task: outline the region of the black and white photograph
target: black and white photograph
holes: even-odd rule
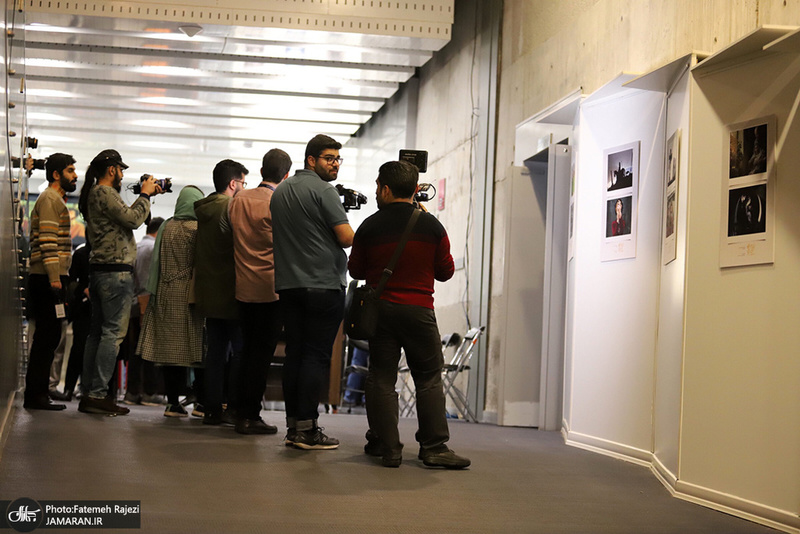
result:
[[[741,129],[730,132],[730,160],[729,179],[766,173],[768,157],[768,128],[766,123]]]
[[[631,218],[632,196],[627,196],[607,201],[606,234],[607,238],[627,235],[631,234]]]
[[[634,149],[627,149],[622,151],[614,153],[608,155],[607,168],[607,191],[616,191],[632,187],[636,170],[633,167]]]
[[[676,198],[676,194],[673,190],[668,196],[667,201],[665,231],[665,238],[671,237],[675,232],[675,218]]]
[[[767,184],[752,186],[729,190],[728,217],[728,237],[764,233],[766,229],[767,203]]]
[[[666,169],[667,187],[670,187],[676,180],[678,172],[678,165],[679,159],[678,155],[679,145],[678,143],[679,139],[677,131],[669,140],[667,144],[667,156]]]

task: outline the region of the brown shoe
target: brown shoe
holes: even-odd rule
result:
[[[87,396],[82,398],[79,404],[78,411],[85,413],[107,415],[115,416],[118,415],[127,415],[130,411],[128,408],[117,405],[113,398],[109,397],[101,399],[92,398]]]

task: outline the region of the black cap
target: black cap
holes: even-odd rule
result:
[[[129,167],[123,162],[120,153],[113,149],[107,149],[102,151],[92,160],[91,165],[102,165],[108,167],[107,163],[110,163],[114,165],[118,165],[124,169]]]

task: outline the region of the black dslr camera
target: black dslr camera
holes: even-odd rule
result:
[[[172,191],[171,187],[172,183],[171,180],[173,179],[168,177],[163,179],[156,179],[156,183],[161,187],[163,193],[171,193]],[[133,193],[137,195],[141,193],[141,184],[146,180],[152,176],[148,174],[145,174],[140,177],[140,182],[132,185],[131,189]]]
[[[23,159],[16,157],[11,157],[12,168],[18,168],[24,164],[29,174],[33,169],[45,170],[46,159],[32,159],[28,153],[28,157]],[[25,152],[29,149],[38,149],[38,139],[33,137],[25,137]],[[32,162],[32,168],[28,168],[27,158],[31,158]]]
[[[335,187],[339,195],[346,212],[352,209],[359,210],[362,205],[367,203],[367,197],[363,194],[355,190],[344,188],[341,184],[337,184]]]

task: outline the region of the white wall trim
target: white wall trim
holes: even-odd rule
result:
[[[620,443],[575,432],[567,432],[566,444],[575,447],[580,448],[646,467],[650,467],[652,460],[652,453]]]
[[[800,534],[800,516],[791,512],[770,507],[738,497],[679,480],[678,480],[675,487],[675,497],[760,524],[786,532],[794,534]]]
[[[666,468],[654,453],[596,437],[569,431],[568,421],[564,420],[562,426],[562,435],[567,445],[598,453],[649,468],[654,475],[665,487],[673,497],[718,511],[791,534],[800,534],[800,515],[787,511],[778,509],[680,480]]]

